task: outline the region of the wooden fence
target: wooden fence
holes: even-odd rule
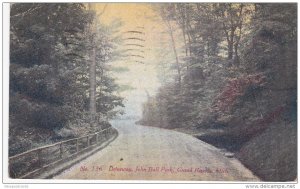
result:
[[[99,132],[92,134],[72,139],[67,140],[49,145],[40,147],[9,157],[9,173],[11,178],[25,178],[29,175],[55,164],[67,158],[74,157],[81,152],[88,149],[88,148],[92,148],[108,140],[116,131],[114,128],[110,127]]]

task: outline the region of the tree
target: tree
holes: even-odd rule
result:
[[[101,77],[105,75],[109,83],[99,82],[97,88],[109,88],[106,93],[101,94],[104,99],[108,96],[112,97],[106,101],[107,108],[101,111],[104,120],[107,115],[113,108],[122,104],[122,99],[118,97],[115,92],[118,87],[108,75],[109,69],[103,69],[102,63],[109,60],[114,48],[110,36],[112,33],[101,31],[95,32],[91,35],[90,27],[95,16],[94,14],[87,10],[85,5],[80,3],[60,4],[20,4],[19,3],[11,5],[11,17],[10,34],[11,36],[10,47],[10,141],[12,154],[30,148],[30,143],[39,144],[44,143],[45,138],[51,141],[57,140],[63,137],[70,137],[87,133],[94,130],[86,126],[91,120],[87,118],[89,107],[89,94],[90,90],[89,75],[90,52],[94,47],[95,69],[95,81],[97,72],[102,69]],[[82,127],[82,133],[75,132],[76,127]],[[102,121],[98,125],[95,130],[101,129]],[[69,129],[70,132],[64,134],[64,129]],[[95,100],[95,107],[99,106],[97,100]],[[95,45],[90,44],[93,41]],[[23,137],[24,133],[29,133],[27,134]]]
[[[94,126],[96,119],[95,121],[97,111],[96,108],[96,87],[97,89],[96,80],[96,61],[97,51],[96,53],[97,45],[98,45],[96,42],[97,38],[98,26],[99,28],[98,20],[105,11],[107,6],[107,4],[106,3],[103,9],[99,14],[95,14],[95,17],[93,22],[90,26],[90,30],[89,35],[91,35],[90,38],[91,49],[90,56],[90,63],[89,67],[90,67],[89,73],[90,87],[89,96],[90,94],[90,105],[89,105],[91,120],[91,126]],[[88,6],[89,11],[91,11],[92,12],[94,8],[92,3],[89,3]]]
[[[172,48],[174,55],[175,59],[175,63],[177,72],[178,90],[180,91],[181,85],[181,76],[182,78],[181,70],[181,66],[180,66],[178,54],[177,49],[175,42],[174,35],[174,29],[171,22],[172,18],[172,15],[170,15],[170,10],[169,12],[167,11],[173,8],[171,5],[166,5],[161,7],[160,8],[160,15],[168,30],[168,33],[170,37],[171,41]]]
[[[226,37],[227,47],[227,52],[228,50],[227,56],[229,60],[230,60],[234,59],[234,63],[237,67],[238,66],[240,61],[239,58],[238,50],[240,42],[242,35],[242,31],[244,22],[246,15],[250,13],[249,4],[237,3],[220,3],[215,6],[217,13],[218,16],[221,20],[223,28],[222,28]]]

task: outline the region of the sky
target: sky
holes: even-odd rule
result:
[[[129,53],[143,56],[145,58],[131,57],[127,57],[119,61],[113,63],[117,66],[123,66],[129,68],[129,73],[118,74],[119,79],[124,83],[131,83],[134,88],[147,89],[153,95],[155,88],[157,88],[159,84],[157,80],[155,67],[156,55],[156,49],[162,45],[159,38],[159,34],[165,29],[163,23],[158,20],[154,20],[153,18],[159,18],[152,8],[150,4],[144,3],[98,3],[93,5],[93,8],[97,10],[98,14],[102,12],[104,7],[106,7],[104,12],[99,19],[103,24],[108,24],[117,19],[118,19],[122,22],[122,26],[120,28],[120,33],[122,33],[123,39],[135,37],[138,37],[146,41],[127,40],[123,43],[130,44],[134,43],[145,46],[141,47],[122,46],[121,48],[129,49],[136,48],[145,52],[133,52]],[[138,30],[144,32],[144,35],[125,33],[127,31],[131,31],[134,30]],[[134,61],[140,61],[145,64],[138,63]]]
[[[161,49],[169,49],[169,46],[163,42],[168,41],[167,36],[163,33],[166,29],[162,21],[154,10],[152,5],[145,3],[97,3],[92,5],[92,7],[99,15],[104,9],[104,13],[98,17],[101,23],[108,24],[117,19],[121,21],[122,25],[120,28],[120,33],[122,33],[123,39],[135,37],[138,37],[146,41],[129,40],[124,43],[133,43],[145,46],[144,47],[129,47],[131,48],[137,48],[145,52],[133,52],[144,57],[145,58],[133,57],[127,57],[117,61],[112,62],[112,66],[128,68],[129,72],[115,73],[117,83],[124,85],[124,84],[132,86],[135,90],[126,91],[121,94],[125,99],[125,111],[128,116],[141,116],[143,102],[147,102],[147,92],[153,97],[160,85],[157,75],[158,53]],[[126,31],[131,31],[134,30],[142,31],[145,35],[138,34],[126,33]],[[124,45],[119,48],[130,48]],[[138,63],[134,61],[142,61],[143,63]]]

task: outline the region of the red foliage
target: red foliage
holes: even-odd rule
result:
[[[264,85],[265,76],[261,73],[257,73],[259,74],[249,75],[242,77],[229,80],[228,84],[225,86],[221,93],[216,99],[214,104],[213,109],[219,111],[229,111],[230,109],[234,104],[238,98],[239,97],[244,95],[246,91],[249,87],[259,87]]]

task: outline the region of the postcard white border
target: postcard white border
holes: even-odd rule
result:
[[[6,188],[23,188],[27,186],[30,188],[41,188],[41,183],[44,189],[56,187],[66,187],[79,188],[86,187],[81,184],[86,184],[90,188],[97,188],[102,187],[99,183],[105,184],[109,183],[113,183],[118,185],[104,185],[109,188],[119,186],[118,184],[122,183],[131,188],[145,187],[138,185],[144,183],[150,183],[147,187],[158,187],[151,184],[162,183],[161,187],[163,187],[167,184],[180,184],[178,185],[172,185],[172,188],[187,187],[181,183],[190,184],[189,187],[218,188],[237,188],[246,187],[245,185],[257,184],[259,188],[263,188],[262,184],[283,184],[276,182],[219,182],[195,181],[158,181],[144,180],[146,181],[126,180],[55,180],[25,179],[10,179],[8,176],[8,137],[9,113],[8,109],[9,105],[9,7],[9,3],[2,3],[1,17],[2,23],[2,32],[1,30],[2,38],[2,59],[1,74],[3,74],[1,78],[2,91],[1,95],[2,101],[2,110],[1,108],[2,116],[2,125],[1,136],[3,136],[1,144],[3,153],[1,160],[1,168],[3,175],[2,185]],[[214,0],[206,1],[187,1],[183,0],[179,1],[141,1],[137,0],[133,1],[126,1],[120,0],[111,2],[109,3],[118,2],[147,2],[151,3],[158,2],[229,2],[227,1]],[[278,3],[288,3],[285,1],[257,1],[259,0],[245,1],[231,0],[230,2],[260,2],[271,3],[273,2]],[[109,2],[105,1],[92,0],[88,1],[81,0],[74,0],[71,2]],[[40,2],[69,2],[65,1],[47,0],[49,1],[37,1]],[[10,3],[16,3],[21,1],[12,0]],[[299,93],[299,78],[297,73],[298,81],[298,95]],[[294,0],[287,2],[295,3],[299,2]],[[24,0],[22,2],[33,2],[29,0]],[[294,184],[297,182],[288,182],[287,184]],[[299,105],[298,103],[298,118],[299,116]],[[201,186],[195,185],[196,183],[201,184]],[[299,14],[298,16],[298,26],[299,24]],[[298,56],[299,54],[299,46],[298,48]],[[299,144],[298,146],[298,154],[299,152]],[[299,128],[298,130],[298,137],[299,135]],[[298,11],[299,9],[299,3],[298,5]],[[299,29],[298,31],[298,37],[299,35]],[[299,153],[298,155],[298,161],[299,159]]]

